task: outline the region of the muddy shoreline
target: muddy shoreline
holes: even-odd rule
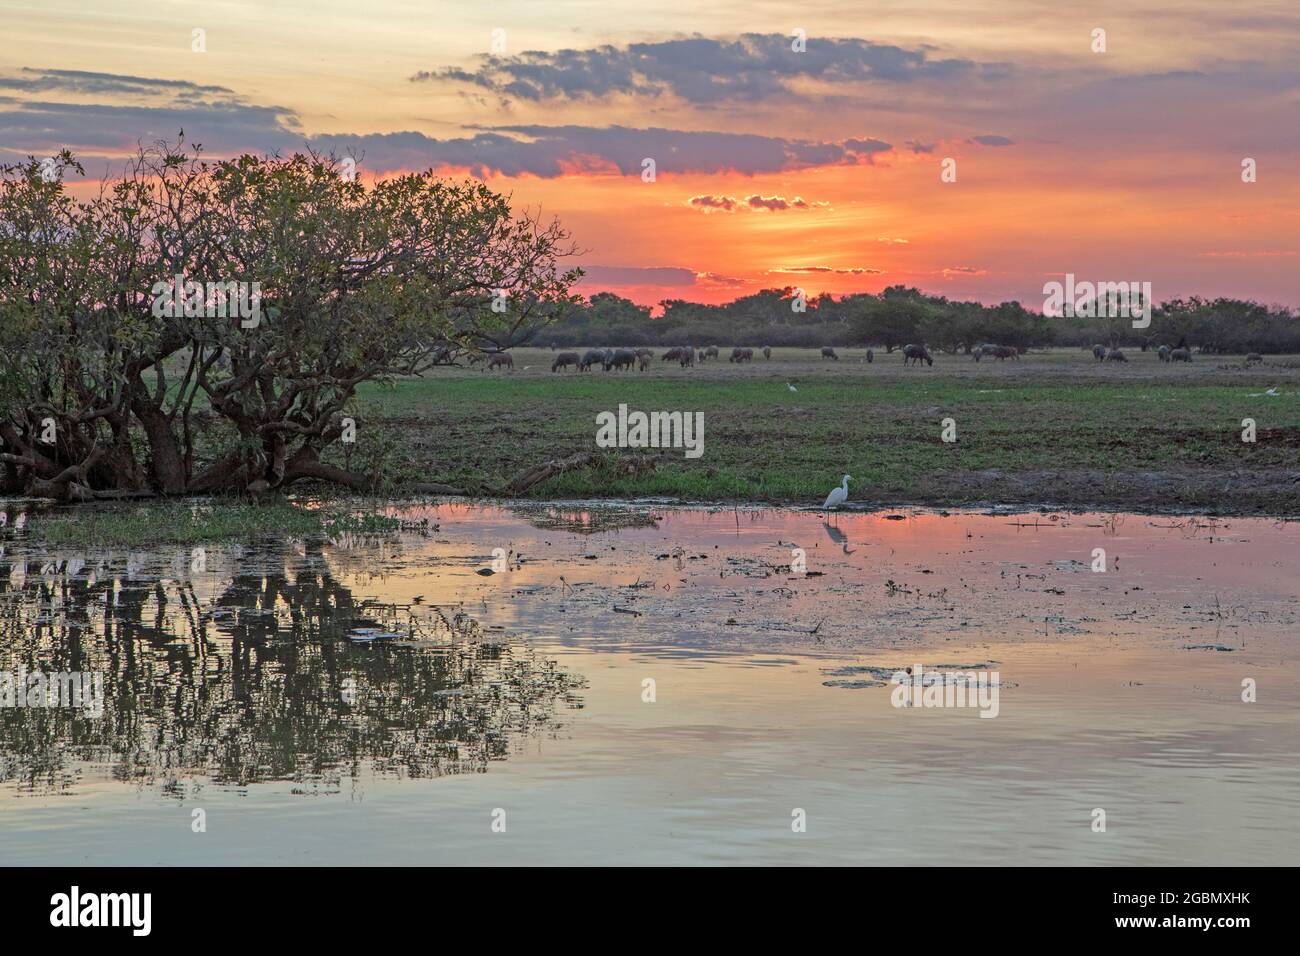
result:
[[[1185,497],[1190,479],[1165,476],[1142,484],[1149,476],[1132,476],[1131,495],[1092,497],[1083,489],[1092,485],[1086,478],[1076,481],[1075,493],[1060,494],[1061,487],[1023,478],[1020,483],[1025,495],[1010,495],[994,491],[974,498],[944,494],[904,497],[881,496],[848,501],[838,510],[859,515],[892,509],[934,512],[973,511],[1001,514],[1030,513],[1123,513],[1147,516],[1272,518],[1284,521],[1300,520],[1300,471],[1293,476],[1281,476],[1263,484],[1253,484],[1248,492],[1227,489],[1203,504],[1169,503],[1169,495],[1159,494],[1160,489],[1179,484]],[[757,510],[776,508],[810,512],[821,511],[817,504],[790,498],[738,499],[692,499],[656,496],[632,497],[538,497],[500,498],[487,496],[425,495],[407,493],[398,488],[392,494],[371,496],[336,495],[315,491],[299,491],[287,497],[290,502],[325,501],[344,507],[377,502],[487,504],[523,510],[552,507],[584,506],[609,509],[644,506],[715,510]],[[246,502],[250,499],[201,496],[180,499],[156,498],[67,503],[45,498],[0,496],[0,506],[12,508],[56,509],[72,513],[81,508],[124,506],[141,507],[176,501],[209,504],[225,500]],[[1220,476],[1203,476],[1203,481],[1190,483],[1210,493]],[[1234,480],[1245,481],[1247,476],[1231,476]]]
[[[1051,513],[1096,513],[1183,517],[1239,517],[1272,518],[1283,521],[1300,520],[1300,476],[1298,472],[1295,490],[1283,491],[1280,486],[1273,498],[1248,504],[1234,501],[1222,501],[1207,505],[1171,505],[1156,499],[1127,500],[1078,498],[1011,498],[992,496],[966,500],[940,496],[901,498],[882,497],[848,501],[837,510],[845,513],[866,514],[887,510],[922,511],[942,514],[947,511],[980,512],[996,514]],[[601,508],[648,506],[712,510],[758,510],[778,508],[804,512],[821,512],[821,506],[804,501],[778,498],[767,499],[695,500],[653,496],[626,498],[515,498],[507,499],[445,496],[434,500],[478,504],[491,504],[520,509],[583,505]],[[431,500],[396,496],[393,501]]]

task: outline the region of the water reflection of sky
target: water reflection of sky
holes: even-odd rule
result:
[[[421,511],[437,528],[428,535],[208,549],[202,573],[193,572],[189,552],[32,554],[11,534],[0,557],[0,668],[102,670],[108,677],[107,712],[99,721],[64,711],[0,711],[0,811],[9,856],[89,848],[111,861],[550,861],[1023,862],[1282,862],[1300,845],[1287,811],[1300,794],[1297,670],[1288,653],[1297,624],[1296,526],[1240,519],[1209,524],[1138,516],[838,515],[786,512],[544,509],[531,515],[459,505]],[[964,663],[998,668],[1006,685],[997,720],[957,711],[895,710],[887,688],[833,686],[840,669]],[[223,840],[190,841],[186,807],[202,805],[226,821]],[[510,838],[492,842],[485,815],[500,805],[511,814]],[[788,826],[792,807],[807,809],[810,831],[795,838]],[[1107,807],[1110,833],[1092,834],[1089,813]],[[1243,676],[1259,681],[1258,703],[1239,701]],[[1107,573],[1088,571],[1094,547],[1107,549]],[[810,577],[791,571],[794,548],[803,549]],[[507,569],[486,576],[498,547]],[[364,841],[378,857],[356,857],[353,842]],[[643,703],[645,680],[655,680],[657,700]]]

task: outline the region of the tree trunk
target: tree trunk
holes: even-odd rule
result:
[[[138,393],[131,406],[145,431],[149,444],[155,483],[159,491],[168,495],[184,494],[187,489],[187,477],[184,462],[169,420],[158,407],[148,400],[147,394],[143,394],[143,383],[137,383]]]

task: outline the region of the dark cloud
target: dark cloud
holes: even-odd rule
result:
[[[251,104],[224,87],[200,85],[183,81],[81,71],[25,68],[16,75],[0,75],[0,88],[20,95],[0,97],[0,154],[9,158],[70,148],[83,160],[91,161],[122,154],[138,144],[176,138],[182,128],[191,142],[201,143],[210,154],[221,156],[247,151],[266,152],[303,143],[298,120],[291,109]],[[73,103],[40,97],[53,91],[115,99],[112,103]]]
[[[728,276],[713,272],[704,272],[696,274],[699,281],[708,285],[720,288],[740,288],[748,284],[744,278]]]
[[[224,156],[246,151],[267,152],[304,143],[292,113],[278,108],[219,101],[155,107],[43,102],[25,102],[12,109],[0,110],[0,154],[20,155],[54,152],[68,146],[82,159],[96,160],[131,150],[136,144],[174,139],[182,128],[188,140],[202,144],[209,155]]]
[[[734,197],[705,194],[691,197],[687,201],[688,206],[706,211],[724,211],[729,212],[734,211],[741,201]]]
[[[980,135],[969,138],[967,142],[971,144],[993,147],[1001,147],[1014,145],[1015,141],[1007,137],[999,135]]]
[[[753,209],[760,209],[772,211],[781,211],[789,209],[807,209],[828,205],[823,202],[811,203],[798,196],[788,200],[780,196],[765,197],[758,195],[752,195],[746,198],[747,205]]]
[[[165,79],[81,71],[28,68],[0,79],[0,156],[48,153],[68,146],[86,161],[118,155],[139,143],[174,138],[180,130],[214,156],[295,151],[307,146],[328,154],[355,155],[369,172],[383,173],[401,169],[456,168],[481,177],[489,175],[555,177],[577,170],[615,171],[625,176],[641,176],[645,159],[654,159],[657,173],[740,173],[752,175],[831,165],[870,164],[894,147],[882,139],[862,137],[829,142],[756,134],[651,128],[523,125],[479,127],[459,136],[437,138],[413,131],[378,134],[328,134],[306,137],[293,110],[252,104],[225,88]],[[55,100],[48,95],[55,91],[96,95],[109,102],[77,103]],[[670,59],[684,56],[686,47],[672,43],[659,52]],[[760,195],[751,208],[789,208]]]
[[[768,274],[843,274],[850,275],[873,274],[883,274],[884,270],[874,268],[858,267],[839,268],[824,266],[797,266],[768,270]]]
[[[685,202],[688,206],[705,211],[724,211],[729,212],[746,208],[755,210],[782,211],[793,209],[804,210],[829,206],[826,202],[806,200],[798,196],[789,199],[779,196],[766,197],[756,194],[739,199],[731,196],[705,194],[691,197]]]
[[[620,286],[651,286],[674,287],[690,286],[695,284],[697,275],[692,269],[673,267],[636,267],[593,265],[583,265],[584,275],[581,283]]]
[[[495,173],[511,176],[527,174],[550,178],[576,168],[606,168],[624,175],[641,175],[645,158],[654,159],[657,174],[694,172],[759,174],[826,165],[866,163],[893,147],[879,140],[853,140],[842,143],[821,143],[750,134],[690,131],[650,128],[522,125],[494,127],[464,138],[437,139],[413,132],[356,136],[323,136],[313,138],[312,145],[329,153],[364,152],[364,166],[376,171],[446,165],[464,168],[479,176]]]
[[[873,155],[891,151],[893,147],[890,143],[875,139],[868,139],[862,140],[850,139],[844,141],[844,147],[846,151],[855,156],[864,159],[869,163],[873,162]]]
[[[0,96],[0,153],[51,152],[67,146],[86,159],[116,154],[139,143],[175,137],[180,129],[216,157],[244,152],[290,152],[309,146],[323,153],[360,156],[362,167],[376,173],[433,167],[463,168],[480,177],[492,174],[552,178],[577,169],[614,170],[623,175],[640,176],[645,158],[655,159],[657,173],[766,173],[826,165],[869,163],[892,146],[875,138],[826,143],[751,134],[609,127],[524,125],[483,128],[469,135],[440,139],[413,131],[379,134],[332,134],[304,137],[296,114],[284,108],[251,105],[234,96],[217,95],[181,100],[197,90],[176,88],[170,100],[149,105],[80,104]]]
[[[167,95],[214,94],[233,95],[232,91],[225,87],[201,85],[181,80],[172,80],[96,72],[54,69],[36,69],[23,67],[17,76],[0,76],[0,88],[30,93],[71,92],[82,94],[139,94],[159,96]]]
[[[1004,65],[935,57],[927,47],[911,49],[854,38],[808,38],[805,51],[794,52],[791,37],[775,34],[746,34],[733,41],[697,37],[577,50],[531,51],[508,57],[483,55],[474,69],[447,68],[416,73],[411,81],[468,85],[488,91],[506,100],[542,101],[595,99],[618,94],[655,97],[670,94],[692,103],[705,104],[728,100],[760,100],[792,92],[795,80],[810,79],[831,85],[872,81],[896,84],[928,79],[942,80],[974,74],[994,65],[1002,72]]]
[[[754,174],[828,165],[870,163],[876,155],[893,148],[881,140],[848,140],[841,143],[795,140],[755,134],[690,131],[651,128],[517,125],[496,127],[465,140],[425,140],[431,152],[445,161],[475,169],[514,174],[523,172],[552,177],[588,158],[597,158],[624,175],[641,175],[644,158],[654,159],[657,173],[705,172],[718,173],[729,171]],[[362,139],[379,147],[374,136]]]

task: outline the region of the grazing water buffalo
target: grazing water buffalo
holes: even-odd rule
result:
[[[976,346],[971,349],[971,354],[974,361],[979,362],[983,354],[983,346]]]
[[[905,366],[910,364],[913,359],[918,365],[921,361],[925,361],[929,366],[933,366],[933,357],[929,350],[923,345],[908,344],[903,347],[904,362]]]
[[[617,370],[625,369],[631,371],[636,364],[638,357],[633,349],[621,348],[608,353],[605,364],[605,371],[612,369]]]
[[[661,359],[663,361],[675,360],[680,362],[682,349],[679,347],[674,347],[667,350],[662,354]]]
[[[719,351],[717,345],[711,345],[704,350],[701,357],[706,358],[719,359]]]
[[[571,365],[575,366],[580,368],[581,359],[577,352],[563,352],[557,355],[552,365],[552,373],[556,372],[560,368],[566,368]]]
[[[694,366],[696,353],[694,347],[686,346],[681,349],[679,358],[680,366],[684,368]]]
[[[579,365],[579,370],[584,371],[589,370],[595,364],[604,364],[604,354],[603,350],[595,349],[590,349],[584,355]]]
[[[753,356],[753,348],[748,348],[734,347],[728,362],[739,363],[748,361],[752,362]]]
[[[1010,346],[994,345],[986,345],[982,347],[983,353],[992,355],[1000,360],[1004,360],[1010,358],[1018,360],[1019,356],[1019,351],[1015,348]]]
[[[647,369],[652,359],[652,355],[648,354],[642,354],[638,353],[639,370],[643,372]]]
[[[1128,361],[1124,353],[1120,350],[1116,348],[1112,348],[1106,355],[1106,361],[1121,362],[1125,363]]]
[[[866,351],[866,362],[869,364],[874,361],[874,354],[872,349],[868,348]]]
[[[1100,344],[1096,344],[1091,348],[1096,361],[1100,362],[1106,360],[1106,349],[1104,345]]]
[[[488,361],[485,370],[490,370],[499,366],[513,369],[513,357],[508,353],[501,352],[492,354]]]
[[[1246,356],[1245,361],[1246,364],[1257,363],[1263,363],[1263,356],[1259,353],[1251,353]]]
[[[1158,358],[1160,362],[1169,362],[1171,349],[1167,344],[1161,344],[1157,350]]]
[[[1171,351],[1170,357],[1171,362],[1177,362],[1181,361],[1190,363],[1192,359],[1190,350],[1186,348],[1177,348]]]
[[[825,359],[829,358],[838,361],[838,357],[833,348],[829,346],[823,346],[821,349],[821,356]]]
[[[768,346],[763,346],[761,350],[763,355],[766,360],[770,361],[771,355],[771,348]]]

